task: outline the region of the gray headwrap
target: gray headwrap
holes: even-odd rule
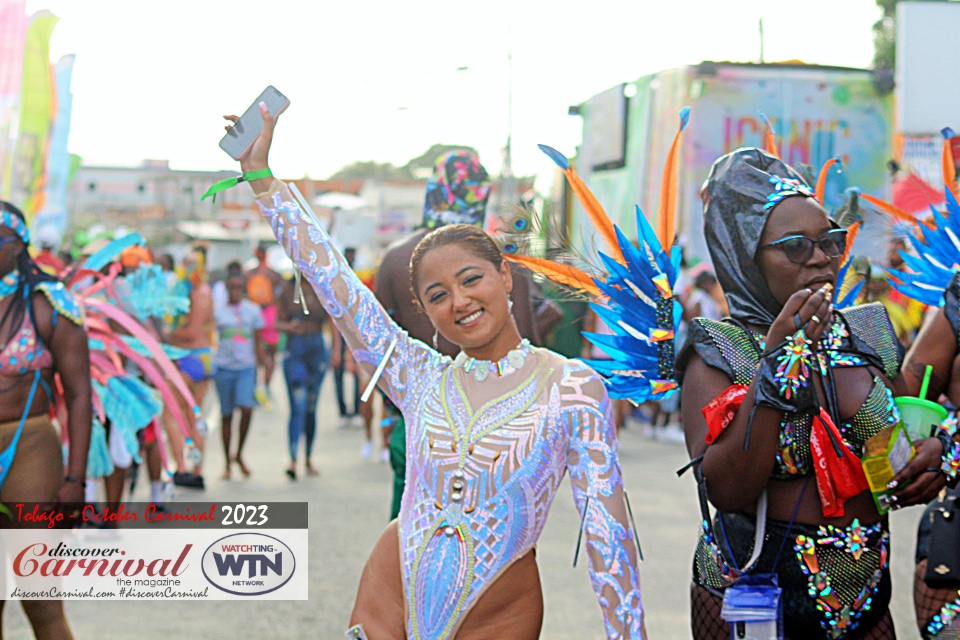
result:
[[[775,205],[785,198],[796,195],[813,197],[813,193],[799,173],[770,154],[755,148],[744,148],[732,152],[718,159],[712,167],[702,191],[706,240],[716,274],[726,296],[731,317],[746,323],[764,326],[771,325],[782,307],[772,295],[755,260],[763,229]]]

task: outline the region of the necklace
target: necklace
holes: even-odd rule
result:
[[[522,368],[527,356],[533,351],[528,339],[523,339],[520,344],[503,358],[496,362],[481,360],[466,356],[462,351],[456,358],[455,365],[463,368],[466,372],[471,373],[478,382],[484,381],[490,374],[495,369],[499,377],[504,377]]]
[[[13,270],[3,277],[0,281],[0,301],[2,301],[16,290],[19,282],[19,274],[18,270]]]

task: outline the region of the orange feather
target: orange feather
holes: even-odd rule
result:
[[[861,219],[851,224],[848,230],[845,249],[839,263],[844,265],[848,258],[856,238],[863,223]]]
[[[914,225],[918,225],[917,219],[908,213],[884,201],[864,193],[860,193],[860,197],[880,210],[896,218]]]
[[[958,196],[956,184],[956,169],[953,157],[951,145],[951,138],[944,138],[942,150],[942,167],[944,184],[951,191],[955,198]]]
[[[764,151],[778,159],[779,157],[779,152],[777,146],[776,137],[773,131],[772,126],[769,120],[765,115],[761,113],[761,116],[765,124],[765,132],[763,140],[764,144]]]
[[[672,246],[674,241],[674,220],[676,215],[679,148],[682,134],[688,122],[690,108],[686,107],[680,111],[680,126],[668,153],[661,185],[661,191],[657,223],[657,235],[662,247],[666,249]]]
[[[525,267],[558,283],[589,294],[595,297],[601,297],[601,292],[591,277],[585,272],[575,267],[540,258],[514,254],[503,254],[505,259]]]
[[[594,227],[607,244],[613,258],[622,264],[626,265],[626,261],[620,249],[612,222],[597,199],[585,184],[572,165],[563,171],[574,193],[581,204]]]
[[[828,175],[831,167],[835,165],[839,160],[835,157],[828,160],[821,169],[817,181],[815,191],[815,196],[818,202],[822,204],[824,203],[825,188]]]

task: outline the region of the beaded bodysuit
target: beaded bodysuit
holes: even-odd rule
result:
[[[888,562],[889,538],[885,520],[865,527],[856,520],[846,527],[793,524],[791,540],[796,563],[791,566],[785,556],[779,563],[780,585],[785,589],[787,618],[803,618],[807,608],[813,609],[825,638],[839,639],[857,626],[876,599],[889,599],[889,590],[879,596]],[[822,339],[817,357],[819,369],[873,366],[891,380],[898,376],[904,350],[895,336],[883,306],[875,303],[849,308],[837,313],[834,323]],[[763,336],[753,333],[753,342],[743,328],[734,324],[697,318],[691,323],[688,343],[707,365],[721,370],[736,384],[750,385],[756,370],[758,355],[754,342],[763,350]],[[844,446],[859,457],[866,440],[900,419],[891,392],[881,377],[874,375],[872,386],[863,404],[851,419],[838,425]],[[813,474],[813,458],[810,451],[811,417],[801,413],[785,413],[782,420],[777,458],[771,478],[789,480]],[[695,556],[695,571],[701,584],[713,589],[723,589],[737,577],[737,571],[731,568],[705,522]],[[779,545],[781,539],[771,533],[769,524],[767,541]],[[790,587],[800,587],[804,593],[792,593]],[[741,537],[751,538],[753,532],[741,533]]]
[[[314,289],[360,363],[372,369],[388,357],[378,384],[403,413],[407,424],[406,486],[399,517],[399,540],[408,638],[429,640],[453,637],[468,612],[498,576],[536,545],[561,478],[569,470],[576,505],[583,518],[583,538],[590,564],[591,580],[602,609],[608,638],[641,638],[642,614],[637,548],[625,500],[608,397],[600,377],[585,365],[523,343],[499,364],[477,363],[462,355],[453,361],[411,338],[392,321],[369,290],[355,276],[323,230],[301,210],[282,184],[275,181],[271,192],[259,196],[260,205],[277,238]]]

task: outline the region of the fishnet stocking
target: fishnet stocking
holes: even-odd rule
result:
[[[926,573],[927,559],[923,558],[916,566],[914,578],[914,601],[917,624],[922,636],[926,638],[934,637],[926,634],[926,628],[934,616],[939,613],[944,604],[957,600],[960,596],[957,588],[933,588],[927,585],[924,579]],[[954,623],[957,629],[944,629],[936,636],[937,640],[960,638],[960,624]]]
[[[726,640],[730,638],[730,628],[721,618],[722,599],[712,594],[705,588],[693,582],[691,586],[691,627],[694,640]],[[856,637],[861,640],[896,640],[896,635],[891,615],[889,610],[880,621],[871,629]]]
[[[729,627],[721,617],[722,599],[696,583],[691,583],[691,627],[694,640],[727,640],[731,637]]]
[[[896,640],[896,634],[891,614],[888,609],[883,618],[874,625],[871,629],[856,637],[860,640]]]

